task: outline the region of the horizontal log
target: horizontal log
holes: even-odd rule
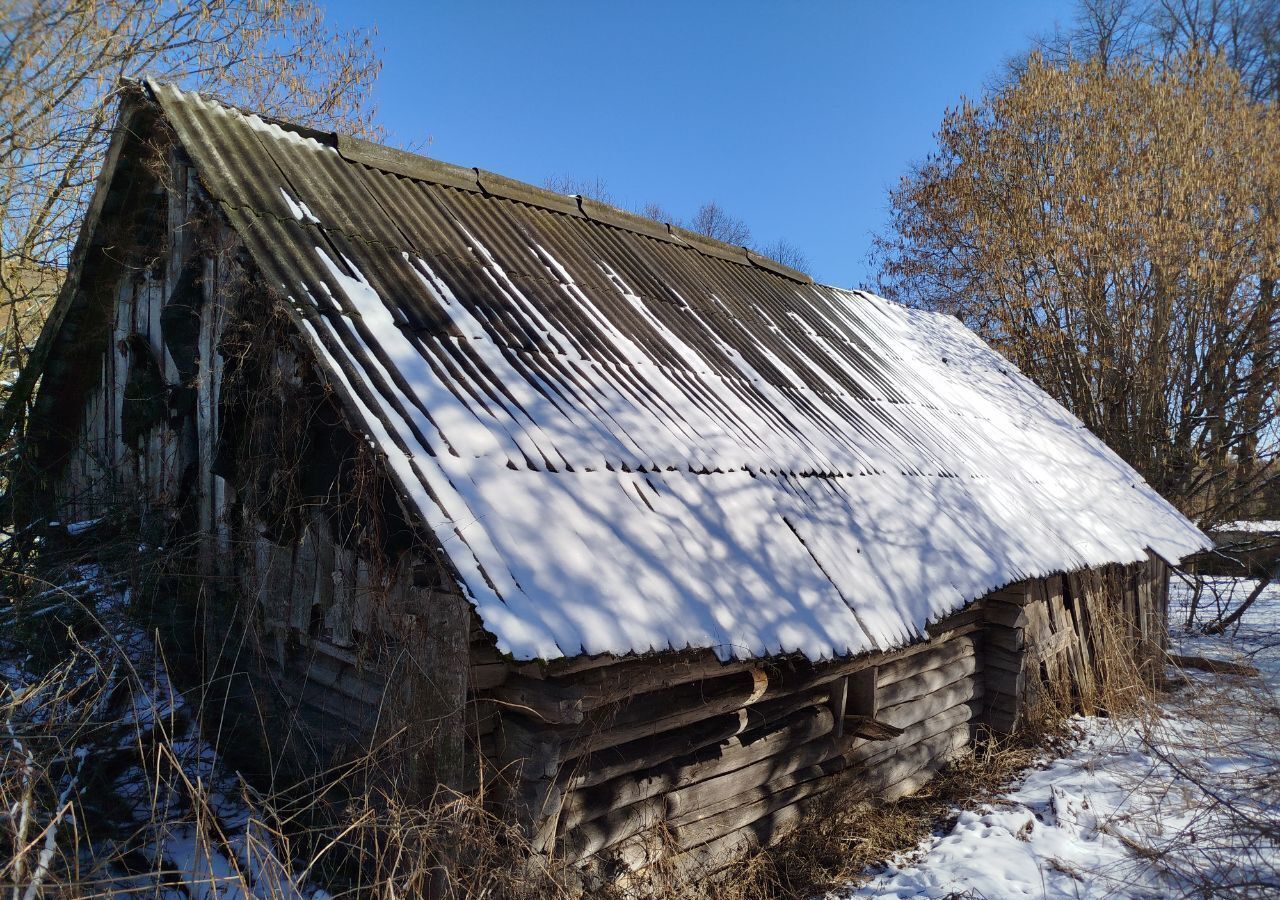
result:
[[[973,675],[978,670],[976,656],[967,656],[939,668],[924,671],[879,688],[878,693],[881,708],[909,701]]]
[[[493,689],[503,684],[513,670],[512,666],[504,662],[473,663],[469,670],[469,690],[474,693]]]
[[[828,708],[810,706],[789,715],[770,725],[733,737],[661,766],[636,773],[631,773],[594,787],[575,790],[568,796],[561,812],[561,829],[566,830],[600,815],[661,794],[748,766],[784,750],[826,735],[833,730],[833,718]]]
[[[975,655],[976,649],[976,639],[971,636],[963,636],[946,642],[929,652],[915,655],[886,664],[878,667],[877,683],[882,686],[896,682],[919,672],[947,665],[959,659]]]
[[[992,592],[983,598],[983,603],[1006,603],[1018,605],[1023,605],[1031,600],[1031,582],[1023,581]]]
[[[998,669],[992,669],[984,673],[984,680],[989,693],[999,693],[1015,698],[1022,696],[1027,683],[1026,675],[1019,673],[1011,673]]]
[[[578,789],[602,783],[629,773],[661,765],[705,747],[762,727],[808,707],[826,705],[827,689],[821,688],[735,710],[724,715],[697,722],[683,729],[606,748],[574,761],[566,775],[568,789]]]
[[[1012,629],[1025,627],[1028,621],[1026,609],[1023,605],[1016,605],[1004,603],[990,603],[985,605],[985,619],[989,626],[995,626]]]
[[[933,764],[927,766],[896,783],[885,788],[879,795],[879,799],[884,802],[893,802],[914,794],[938,776],[940,770],[946,765],[972,752],[972,748],[968,743],[942,756]]]
[[[972,738],[971,720],[978,714],[975,706],[962,703],[907,730],[897,741],[866,744],[840,758],[834,739],[818,739],[712,779],[670,791],[663,797],[650,797],[632,806],[610,812],[595,821],[587,821],[565,837],[565,860],[578,860],[661,824],[677,831],[703,819],[728,816],[726,827],[741,827],[731,812],[747,806],[751,808],[740,815],[753,815],[768,807],[773,795],[791,796],[788,791],[813,779],[826,777],[854,764],[866,772],[867,790],[910,774],[956,742]],[[883,762],[887,767],[882,775],[879,770]]]
[[[1022,652],[1026,642],[1026,637],[1023,629],[992,628],[986,632],[985,639],[988,646],[998,647],[1011,653],[1018,654]]]
[[[905,751],[926,741],[941,733],[949,731],[960,725],[973,722],[980,718],[983,710],[981,702],[976,700],[955,706],[906,729],[901,736],[891,741],[881,742],[868,742],[860,745],[846,754],[846,758],[852,763],[862,764],[870,770],[883,761],[900,755]]]
[[[307,663],[301,663],[295,670],[301,678],[323,687],[351,701],[368,706],[371,713],[377,710],[384,698],[385,679],[368,672],[362,672],[354,668],[319,657],[314,657]]]
[[[977,655],[973,638],[960,638],[943,645],[932,653],[926,653],[884,666],[878,667],[876,683],[880,689],[917,675],[944,667],[964,659],[971,659]]]
[[[378,706],[360,702],[353,702],[311,679],[304,678],[293,670],[281,672],[277,669],[274,679],[289,706],[297,711],[299,717],[306,718],[308,708],[315,710],[343,724],[351,735],[366,741],[371,734],[377,720]],[[282,727],[286,732],[292,727],[292,723],[282,723]]]
[[[580,691],[582,710],[588,711],[632,697],[656,691],[664,691],[677,686],[749,671],[761,667],[761,661],[752,659],[723,662],[712,651],[697,651],[671,659],[661,657],[653,659],[629,660],[611,666],[594,668],[571,678],[557,677],[557,681]]]
[[[793,804],[798,800],[813,796],[839,787],[845,781],[835,776],[843,770],[843,760],[836,758],[820,766],[816,766],[793,773],[748,793],[752,797],[751,801],[683,825],[673,824],[668,826],[672,839],[681,850],[716,839]]]
[[[989,707],[984,722],[992,731],[1003,734],[1013,733],[1017,723],[1017,715],[1011,710],[1001,709]]]
[[[614,849],[613,860],[626,872],[618,883],[624,885],[639,884],[646,867],[661,862],[664,872],[685,880],[704,879],[743,858],[754,850],[777,842],[811,819],[814,810],[836,798],[837,802],[850,804],[877,791],[895,796],[916,790],[934,776],[934,771],[921,768],[892,780],[894,774],[887,772],[874,780],[855,766],[819,780],[821,790],[805,794],[741,826],[674,855],[669,855],[667,843],[648,837],[634,838]],[[964,752],[962,745],[951,753]]]
[[[805,673],[782,672],[767,676],[760,669],[643,695],[614,709],[606,707],[593,711],[584,721],[577,735],[567,743],[566,759],[688,726],[696,722],[764,702],[802,694],[811,688]]]
[[[486,694],[501,707],[516,709],[531,717],[548,723],[560,725],[579,725],[584,719],[580,692],[549,681],[529,678],[517,675],[509,675],[504,682]]]
[[[522,780],[536,780],[557,776],[563,756],[563,737],[554,730],[518,715],[504,712],[500,715],[496,734],[498,753],[495,762],[509,774]]]
[[[946,640],[954,633],[967,626],[980,625],[983,620],[983,611],[980,602],[973,602],[963,609],[944,618],[933,624],[926,626],[926,634],[936,642],[940,643]]]
[[[833,763],[832,759],[839,754],[834,738],[821,738],[792,748],[785,752],[762,760],[751,765],[699,783],[676,789],[666,795],[667,819],[672,825],[691,822],[740,803],[744,797],[767,786],[771,790],[781,787],[781,779],[789,779],[793,784],[806,779],[795,774],[822,767],[822,775],[845,767],[847,763]]]
[[[995,668],[1013,672],[1021,672],[1026,657],[1021,653],[1015,653],[993,645],[987,645],[983,651],[983,662],[984,670],[989,670]]]
[[[897,727],[908,728],[914,725],[957,705],[984,698],[985,686],[981,676],[975,675],[958,680],[952,684],[911,701],[882,709],[879,715],[880,720]]]
[[[557,858],[566,864],[571,865],[623,841],[659,827],[665,821],[665,799],[661,796],[653,796],[613,812],[582,823],[557,838]]]
[[[743,829],[753,826],[756,846],[773,842],[802,819],[807,807],[801,801],[825,795],[834,790],[850,790],[850,803],[857,797],[879,794],[915,775],[931,763],[939,761],[962,749],[970,740],[971,730],[966,722],[913,747],[912,751],[871,772],[855,767],[842,768],[842,760],[836,758],[822,765],[803,769],[746,792],[748,802],[698,818],[690,823],[676,820],[667,824],[668,832],[677,846],[684,850],[720,842]],[[629,860],[631,868],[652,858],[652,853],[644,853]],[[621,861],[628,863],[625,850]]]
[[[802,797],[737,829],[709,841],[671,855],[664,844],[650,840],[634,839],[623,846],[617,854],[618,865],[629,871],[618,880],[619,886],[625,889],[642,884],[646,867],[660,862],[664,875],[685,883],[704,882],[714,879],[755,850],[774,844],[812,820],[813,813],[838,795],[840,785],[832,784],[822,791]],[[826,781],[843,778],[843,772]]]
[[[865,773],[855,784],[861,796],[879,797],[892,786],[933,764],[937,764],[971,743],[974,731],[972,725],[966,721],[911,746],[866,768]]]
[[[571,864],[662,823],[669,828],[690,823],[844,767],[844,762],[833,758],[835,747],[832,739],[818,739],[777,757],[767,758],[744,768],[654,797],[585,822],[569,831],[563,837],[562,858]]]
[[[874,666],[886,666],[894,662],[936,650],[941,644],[982,631],[983,627],[982,622],[974,621],[946,632],[936,640],[926,640],[894,650],[876,654],[867,654],[848,660],[838,660],[823,664],[817,668],[811,683],[816,685],[829,683],[837,678]]]

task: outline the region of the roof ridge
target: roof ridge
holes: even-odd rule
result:
[[[181,94],[193,94],[205,101],[276,126],[331,147],[346,160],[407,178],[503,198],[574,217],[581,218],[692,249],[704,255],[763,270],[803,284],[816,283],[810,276],[745,247],[720,241],[670,223],[661,222],[582,195],[567,195],[476,167],[464,167],[337,131],[326,131],[253,111],[196,90],[184,90],[173,83],[146,78],[145,83],[153,98],[158,97],[159,88],[167,87]]]

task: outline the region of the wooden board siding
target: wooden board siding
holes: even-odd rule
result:
[[[862,798],[892,798],[914,790],[946,760],[969,745],[983,713],[983,681],[979,651],[980,637],[971,632],[926,644],[877,666],[890,653],[865,658],[857,672],[875,672],[874,688],[881,701],[875,718],[902,731],[896,738],[877,742],[839,731],[830,696],[844,684],[844,678],[829,679],[819,666],[802,675],[778,673],[781,686],[773,695],[766,691],[755,704],[701,718],[698,703],[690,703],[688,714],[667,714],[665,722],[678,724],[652,736],[564,762],[548,793],[555,799],[543,808],[549,820],[533,827],[564,860],[638,871],[663,853],[699,854],[702,846],[735,836],[754,846],[779,838],[804,809],[832,790],[840,789]],[[713,681],[705,685],[709,712],[719,708],[715,699],[725,694]],[[641,693],[630,702],[643,706],[648,699]],[[745,685],[743,674],[724,676]]]
[[[196,190],[190,167],[174,160],[171,178],[184,190],[162,191],[158,186],[150,201],[164,207],[168,225],[166,245],[158,263],[154,262],[155,248],[147,248],[140,259],[120,266],[108,317],[109,338],[94,357],[81,363],[99,372],[83,401],[81,420],[71,426],[74,433],[70,451],[54,477],[52,491],[56,507],[66,519],[80,520],[127,512],[144,516],[155,510],[172,510],[177,500],[184,461],[181,444],[181,428],[159,421],[132,445],[122,431],[131,358],[126,346],[132,338],[139,338],[149,353],[165,386],[174,387],[182,380],[166,345],[161,321],[165,304],[174,301],[184,266],[198,258],[187,227],[193,203],[187,189]],[[206,447],[216,425],[209,420],[208,392],[218,382],[216,369],[221,362],[216,352],[221,305],[214,301],[222,275],[216,256],[204,257],[205,310],[215,314],[202,317],[201,357],[203,394],[200,447]],[[219,493],[213,485],[205,485],[201,497]]]
[[[1098,700],[1102,682],[1109,676],[1107,665],[1137,663],[1137,671],[1151,679],[1156,673],[1166,645],[1169,566],[1152,554],[1147,561],[1124,566],[1115,565],[1032,581],[998,591],[981,601],[987,623],[985,656],[987,701],[986,723],[994,732],[1011,733],[1042,699],[1052,698],[1060,707],[1071,703],[1091,712]]]

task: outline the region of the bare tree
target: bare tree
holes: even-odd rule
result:
[[[146,74],[215,93],[223,98],[268,113],[323,127],[339,126],[358,133],[374,132],[369,93],[380,67],[367,32],[338,33],[325,26],[321,7],[309,0],[0,0],[0,365],[7,371],[20,367],[62,279],[75,230],[106,148],[122,78]]]
[[[876,239],[882,289],[912,303],[962,315],[1185,511],[1209,523],[1239,516],[1277,470],[1280,392],[1280,217],[1280,117],[1275,106],[1253,101],[1236,71],[1220,58],[1192,54],[1157,65],[1130,59],[1051,62],[1033,56],[1019,78],[981,100],[947,112],[938,135],[939,149],[891,192],[893,234]]]
[[[658,222],[678,224],[679,220],[658,203],[654,202],[648,202],[642,206],[638,213],[643,216]]]
[[[544,180],[543,187],[550,191],[567,195],[578,195],[607,204],[613,204],[612,195],[605,180],[599,177],[589,178],[582,178],[567,173],[560,175],[550,176]]]
[[[745,222],[730,215],[716,201],[708,201],[700,207],[687,227],[692,231],[725,243],[746,246],[751,242],[751,232]]]
[[[780,238],[770,244],[754,248],[759,254],[766,256],[786,266],[808,275],[813,275],[808,258],[801,249],[784,238]]]
[[[1038,41],[1039,49],[1050,59],[1059,63],[1068,58],[1092,58],[1105,64],[1134,55],[1161,68],[1189,53],[1211,56],[1221,54],[1232,68],[1239,72],[1244,86],[1252,98],[1273,103],[1280,99],[1280,0],[1078,0],[1074,24]]]

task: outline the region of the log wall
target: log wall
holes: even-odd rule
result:
[[[1162,626],[1168,570],[1154,557],[1146,563],[1035,580],[1001,589],[931,629],[927,639],[903,650],[816,665],[795,659],[720,662],[710,653],[669,654],[645,660],[580,659],[546,666],[505,667],[498,660],[477,663],[495,674],[471,695],[471,703],[489,706],[495,769],[513,775],[510,796],[528,822],[536,848],[590,872],[640,879],[656,861],[702,871],[721,867],[743,853],[780,839],[825,799],[890,801],[916,791],[955,755],[966,752],[982,732],[1013,732],[1048,680],[1092,685],[1093,608],[1119,612],[1140,655]]]
[[[474,701],[496,707],[495,768],[516,774],[510,799],[524,812],[536,846],[566,862],[613,873],[639,871],[663,856],[689,863],[728,852],[771,843],[787,831],[808,809],[838,789],[863,798],[895,798],[914,791],[949,759],[969,746],[985,712],[981,611],[975,606],[932,628],[930,638],[904,650],[816,666],[799,659],[719,662],[709,651],[626,661],[575,661],[563,666],[509,672],[503,683],[475,692]]]

